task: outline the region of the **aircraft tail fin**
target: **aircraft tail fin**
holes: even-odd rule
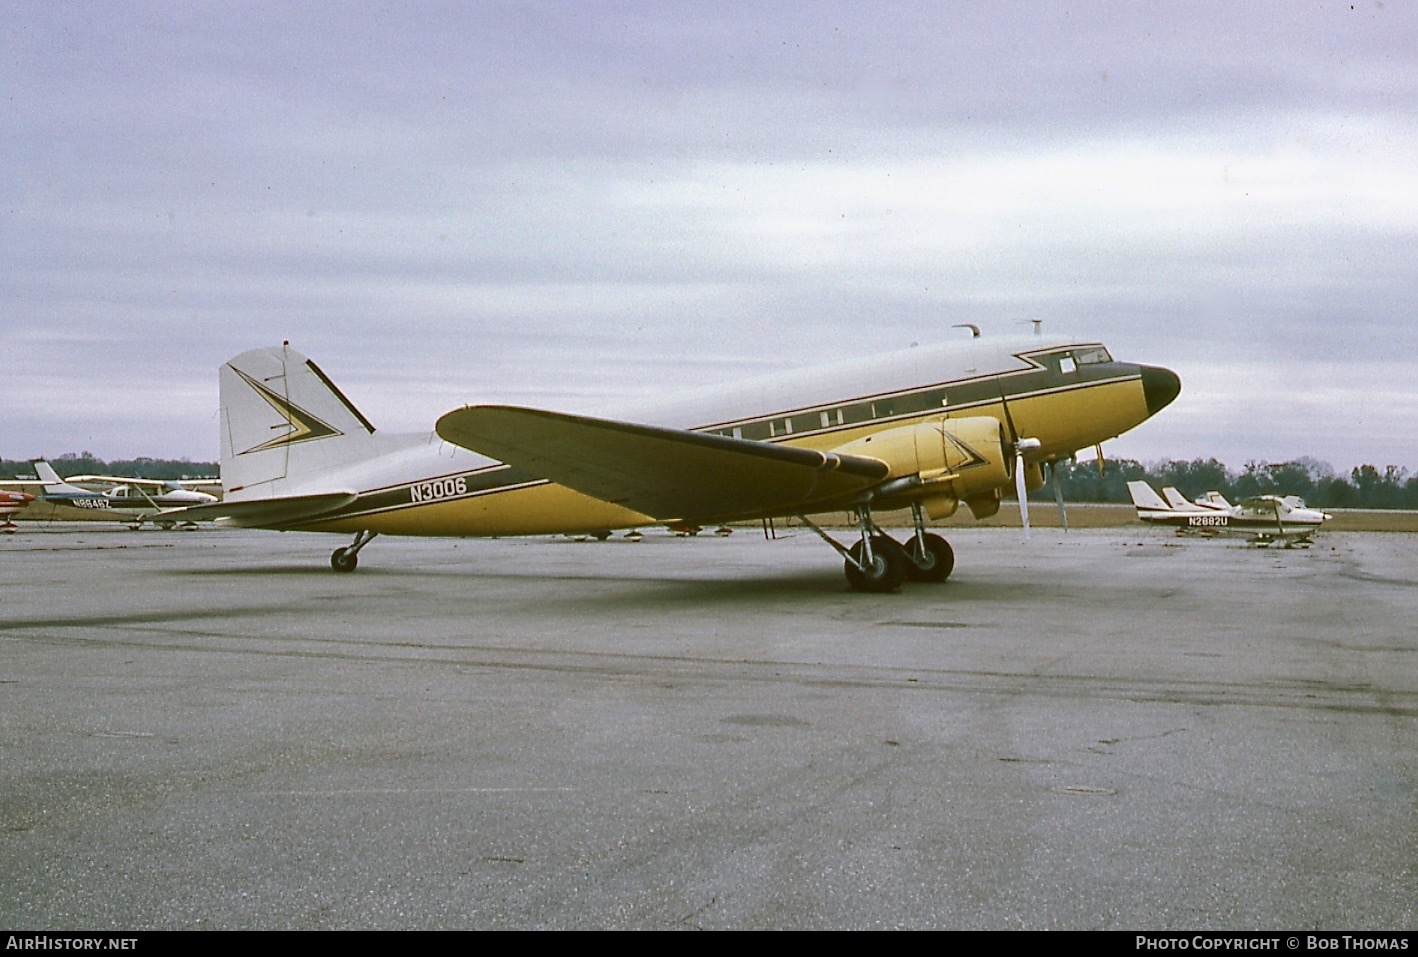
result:
[[[1133,481],[1126,484],[1135,507],[1140,511],[1146,510],[1153,511],[1157,510],[1170,511],[1170,506],[1144,481]]]
[[[1180,493],[1176,488],[1169,486],[1164,486],[1161,491],[1163,496],[1170,507],[1186,510],[1195,510],[1195,506]]]
[[[37,460],[32,463],[38,478],[44,485],[44,489],[47,494],[77,494],[86,495],[91,494],[86,490],[72,485],[64,481],[47,461]]]
[[[1222,494],[1216,491],[1208,491],[1204,498],[1208,504],[1229,510],[1233,508],[1231,504]]]
[[[288,346],[253,349],[228,361],[220,370],[221,467],[224,493],[242,498],[265,498],[289,495],[318,472],[350,463],[370,454],[374,427],[313,362]]]
[[[55,484],[53,485],[65,484],[48,462],[44,461],[34,461],[33,466],[40,481],[47,485]]]

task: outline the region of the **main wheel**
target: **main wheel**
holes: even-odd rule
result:
[[[908,551],[910,563],[907,569],[907,578],[912,581],[929,582],[944,582],[953,571],[954,563],[953,549],[945,539],[937,535],[929,533],[924,536],[926,551],[924,556],[918,555],[914,541]]]
[[[342,547],[334,551],[331,556],[331,568],[337,572],[347,573],[355,570],[358,563],[357,553],[353,553]]]
[[[872,542],[872,561],[863,568],[857,567],[862,561],[862,543],[859,542],[850,549],[851,560],[844,562],[844,571],[850,587],[856,591],[878,593],[895,591],[905,579],[909,561],[904,551],[898,543],[883,536],[874,536]]]

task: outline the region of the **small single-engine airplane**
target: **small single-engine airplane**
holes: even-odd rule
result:
[[[113,507],[155,508],[204,504],[218,501],[217,496],[192,486],[220,486],[220,479],[201,479],[184,481],[152,479],[107,475],[78,475],[67,478],[68,483],[85,487],[97,485],[105,486],[98,490],[109,499]]]
[[[49,462],[38,460],[33,463],[40,488],[39,501],[61,508],[53,514],[64,517],[63,508],[82,509],[138,528],[146,520],[168,529],[180,522],[164,518],[161,513],[168,508],[214,503],[218,499],[214,495],[185,488],[180,483],[112,476],[76,476],[62,480]],[[103,490],[82,487],[78,482],[91,484],[122,483]],[[153,489],[152,495],[146,491],[145,486]]]
[[[1210,536],[1229,534],[1247,536],[1253,544],[1266,545],[1279,541],[1287,546],[1308,545],[1312,537],[1331,516],[1326,512],[1310,509],[1296,496],[1261,495],[1245,499],[1233,506],[1219,492],[1210,492],[1195,501],[1189,501],[1172,487],[1164,488],[1165,501],[1144,481],[1128,482],[1129,492],[1141,521],[1176,528],[1179,534],[1195,534]]]
[[[11,533],[15,532],[19,527],[12,521],[12,516],[26,508],[28,504],[34,500],[34,496],[25,492],[4,490],[0,490],[0,518],[3,518],[3,524],[0,524],[0,531]]]
[[[652,525],[715,527],[731,522],[795,516],[842,554],[850,587],[865,591],[894,591],[903,580],[944,581],[955,565],[947,540],[926,530],[926,519],[945,519],[963,502],[978,519],[999,510],[1002,490],[1014,485],[1027,528],[1027,490],[1043,485],[1042,467],[1120,434],[1153,416],[1179,394],[1180,380],[1168,369],[1116,361],[1100,343],[1037,335],[997,341],[975,338],[763,378],[732,388],[702,390],[601,418],[501,405],[468,405],[440,416],[433,433],[390,436],[376,430],[315,364],[286,345],[244,352],[220,368],[222,502],[161,513],[168,520],[216,519],[243,527],[354,533],[353,543],[333,551],[332,568],[353,571],[359,551],[378,534],[458,536],[581,534]],[[860,538],[851,548],[839,543],[806,516],[843,510],[854,514]],[[916,532],[904,546],[873,522],[874,511],[910,508]]]

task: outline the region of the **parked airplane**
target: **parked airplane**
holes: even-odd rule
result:
[[[76,475],[66,479],[71,484],[86,486],[100,485],[107,486],[99,490],[116,506],[147,507],[166,507],[204,504],[218,501],[217,496],[193,487],[198,486],[220,487],[220,479],[172,480],[149,479],[107,475]]]
[[[1266,495],[1248,498],[1233,506],[1217,492],[1211,492],[1194,502],[1189,501],[1174,489],[1164,487],[1165,501],[1145,481],[1128,482],[1128,488],[1140,521],[1174,527],[1181,533],[1208,535],[1234,534],[1245,535],[1254,543],[1264,545],[1279,541],[1287,545],[1308,544],[1312,536],[1331,515],[1322,511],[1308,509],[1299,497]]]
[[[67,480],[61,479],[50,463],[39,459],[33,463],[41,488],[40,500],[48,504],[80,509],[102,511],[104,515],[138,528],[146,520],[170,529],[178,522],[159,515],[166,508],[213,503],[218,499],[213,494],[182,488],[178,483],[108,476],[77,476]],[[125,483],[100,491],[73,484],[78,481],[95,482],[120,482]],[[154,488],[154,493],[150,494],[143,489],[145,485]]]
[[[127,479],[121,483],[104,490],[102,494],[109,498],[115,507],[141,507],[145,505],[156,508],[212,503],[218,500],[213,494],[187,488],[177,482],[153,480]]]
[[[51,465],[47,461],[40,460],[33,463],[36,474],[41,484],[41,501],[83,509],[109,510],[113,508],[113,502],[100,492],[76,486],[60,478]]]
[[[0,517],[4,520],[0,527],[0,531],[11,533],[17,530],[18,526],[12,521],[12,516],[21,511],[34,499],[33,495],[23,492],[16,491],[0,490]]]
[[[844,556],[847,581],[858,591],[893,591],[904,579],[944,581],[955,565],[947,540],[926,530],[926,520],[949,517],[962,501],[978,519],[998,512],[1002,490],[1014,485],[1027,526],[1027,490],[1043,485],[1042,466],[1118,435],[1151,417],[1177,397],[1180,379],[1167,369],[1116,361],[1098,342],[1035,336],[997,342],[977,338],[763,378],[732,388],[704,390],[602,418],[499,405],[471,405],[443,414],[432,434],[389,436],[377,431],[313,362],[286,345],[243,352],[220,368],[223,501],[162,514],[173,519],[216,518],[244,527],[354,533],[354,541],[331,554],[332,568],[351,572],[361,549],[378,534],[476,536],[588,533],[654,524],[716,526],[729,522],[795,516]],[[808,514],[854,512],[860,540],[847,548],[808,519]],[[872,515],[890,509],[911,509],[916,530],[905,546],[880,531]]]

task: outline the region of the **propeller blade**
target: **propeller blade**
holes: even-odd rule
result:
[[[1030,534],[1029,509],[1027,495],[1024,457],[1022,451],[1017,453],[1015,467],[1015,478],[1016,490],[1025,537],[1028,538]]]
[[[1052,463],[1050,467],[1051,480],[1053,484],[1055,497],[1063,530],[1066,534],[1068,530],[1068,525],[1062,487],[1060,483],[1058,471],[1058,463]]]
[[[1097,468],[1100,480],[1104,478],[1104,470],[1105,466],[1103,452],[1101,443],[1095,446]]]
[[[1024,458],[1025,452],[1040,450],[1042,443],[1038,438],[1017,438],[1014,444],[1016,454],[1015,469],[1015,476],[1016,492],[1019,503],[1022,523],[1026,539],[1029,537],[1030,528],[1028,512],[1026,464]]]

